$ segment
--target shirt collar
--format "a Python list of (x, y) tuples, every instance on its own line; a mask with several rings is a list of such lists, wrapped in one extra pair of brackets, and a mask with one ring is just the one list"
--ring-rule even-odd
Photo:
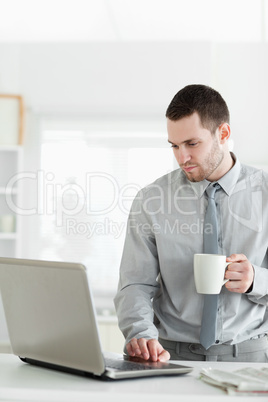
[[(231, 152), (231, 155), (234, 161), (234, 164), (232, 168), (221, 178), (217, 181), (228, 196), (230, 196), (231, 193), (234, 187), (238, 180), (240, 172), (241, 166), (240, 162), (239, 161), (235, 155)], [(211, 182), (205, 179), (205, 180), (198, 182), (189, 182), (196, 195), (197, 195), (199, 199), (204, 193), (206, 189)]]
[(239, 161), (235, 155), (231, 152), (231, 155), (234, 161), (234, 165), (233, 166), (222, 178), (217, 181), (229, 197), (230, 196), (238, 180), (240, 174), (241, 166), (240, 162)]

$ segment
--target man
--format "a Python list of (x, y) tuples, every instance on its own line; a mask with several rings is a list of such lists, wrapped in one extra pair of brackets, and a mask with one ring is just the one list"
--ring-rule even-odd
[[(268, 311), (268, 174), (254, 168), (240, 164), (235, 155), (229, 152), (228, 141), (230, 136), (229, 113), (226, 103), (218, 92), (204, 85), (188, 85), (175, 95), (166, 112), (168, 139), (180, 168), (160, 178), (139, 192), (133, 203), (129, 217), (125, 244), (121, 265), (119, 286), (115, 301), (120, 327), (126, 339), (126, 351), (128, 355), (154, 361), (164, 361), (170, 358), (183, 360), (268, 361)], [(207, 188), (216, 182), (220, 185), (214, 196), (216, 205), (218, 230), (218, 253), (227, 256), (227, 261), (231, 262), (224, 277), (230, 280), (223, 287), (218, 299), (216, 323), (216, 338), (212, 346), (205, 348), (200, 343), (204, 297), (195, 290), (193, 271), (193, 254), (203, 252), (205, 213), (208, 205)]]

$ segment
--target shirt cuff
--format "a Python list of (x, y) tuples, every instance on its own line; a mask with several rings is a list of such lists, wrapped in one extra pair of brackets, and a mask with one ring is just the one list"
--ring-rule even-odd
[(248, 290), (245, 293), (258, 298), (261, 298), (268, 295), (268, 269), (263, 267), (253, 266), (254, 272), (254, 279), (252, 284)]

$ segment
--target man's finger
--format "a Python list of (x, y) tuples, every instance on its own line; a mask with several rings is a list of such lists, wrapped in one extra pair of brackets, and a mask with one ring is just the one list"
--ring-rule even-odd
[(170, 359), (170, 355), (169, 352), (166, 351), (159, 342), (158, 340), (151, 340), (149, 341), (148, 342), (148, 348), (150, 352), (150, 357), (152, 361), (162, 361), (162, 362), (166, 361)]
[(147, 344), (148, 342), (149, 341), (143, 338), (140, 338), (138, 341), (139, 348), (142, 356), (144, 358), (142, 359), (148, 360), (150, 357), (150, 355)]
[(227, 262), (239, 262), (247, 260), (247, 257), (243, 254), (234, 254), (230, 255), (230, 256), (226, 258)]
[(170, 359), (170, 355), (169, 352), (164, 349), (163, 350), (160, 354), (158, 358), (159, 361), (162, 362), (168, 361)]
[(148, 341), (148, 347), (150, 355), (150, 359), (153, 361), (157, 361), (158, 360), (158, 356), (161, 350), (161, 346), (157, 339), (153, 339)]
[(138, 342), (139, 341), (135, 338), (133, 338), (126, 346), (127, 351), (130, 356), (140, 356), (141, 354), (140, 348)]

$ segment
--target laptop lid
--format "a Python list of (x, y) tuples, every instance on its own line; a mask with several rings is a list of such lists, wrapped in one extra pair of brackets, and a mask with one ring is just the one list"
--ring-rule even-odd
[(0, 258), (0, 289), (13, 353), (26, 362), (73, 373), (86, 375), (91, 374), (105, 378), (118, 379), (160, 375), (172, 375), (183, 374), (193, 371), (191, 367), (169, 363), (158, 362), (141, 364), (134, 362), (131, 368), (129, 362), (125, 362), (122, 355), (111, 362), (111, 366), (107, 367), (102, 351), (98, 331), (94, 305), (87, 277), (86, 269), (82, 264), (8, 258)]
[(93, 304), (87, 278), (86, 269), (82, 264), (28, 260), (0, 258), (0, 287), (11, 345), (14, 354), (18, 356), (84, 371), (99, 375), (106, 371), (100, 343)]

